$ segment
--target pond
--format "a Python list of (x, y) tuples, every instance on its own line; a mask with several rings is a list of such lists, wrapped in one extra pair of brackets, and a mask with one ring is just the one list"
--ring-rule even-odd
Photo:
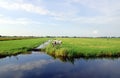
[(27, 54), (21, 54), (14, 56), (2, 58), (0, 60), (0, 78), (120, 78), (120, 58), (111, 59), (109, 58), (105, 58), (87, 59), (82, 58), (76, 59), (62, 59), (61, 61), (61, 58), (53, 58), (52, 56), (48, 55), (43, 52), (36, 52), (32, 51), (31, 53)]

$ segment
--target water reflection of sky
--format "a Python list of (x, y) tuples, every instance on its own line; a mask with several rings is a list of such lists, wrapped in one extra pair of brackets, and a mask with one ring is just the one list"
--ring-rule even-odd
[(0, 78), (64, 78), (62, 77), (67, 78), (120, 78), (120, 59), (113, 59), (115, 60), (109, 59), (87, 59), (89, 60), (83, 59), (75, 60), (73, 65), (69, 62), (63, 62), (57, 59), (55, 60), (49, 56), (45, 54), (39, 53), (32, 53), (34, 54), (24, 55), (18, 55), (16, 60), (16, 57), (12, 57), (10, 58), (8, 57), (0, 60)]

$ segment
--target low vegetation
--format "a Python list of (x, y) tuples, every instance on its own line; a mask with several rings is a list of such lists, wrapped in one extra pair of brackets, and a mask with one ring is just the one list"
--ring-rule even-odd
[[(120, 55), (120, 38), (56, 38), (57, 40), (61, 40), (63, 44), (54, 46), (53, 47), (52, 42), (45, 48), (45, 51), (49, 54), (56, 57), (119, 57)], [(27, 38), (23, 39), (25, 38), (8, 38), (1, 40), (0, 43), (0, 56), (14, 55), (15, 54), (26, 52), (38, 46), (44, 42), (48, 40), (48, 38), (29, 38), (29, 39)]]
[(33, 37), (0, 37), (0, 41), (6, 41), (13, 40), (17, 40), (28, 39), (32, 39), (36, 37), (31, 38)]
[(62, 45), (57, 45), (53, 47), (51, 42), (51, 44), (50, 44), (46, 47), (46, 51), (47, 53), (57, 57), (116, 57), (120, 56), (120, 38), (59, 38), (56, 40), (62, 40)]
[(44, 42), (48, 40), (48, 38), (35, 38), (31, 39), (27, 39), (17, 40), (3, 41), (0, 41), (0, 56), (4, 56), (18, 54), (19, 53), (28, 51), (38, 46)]

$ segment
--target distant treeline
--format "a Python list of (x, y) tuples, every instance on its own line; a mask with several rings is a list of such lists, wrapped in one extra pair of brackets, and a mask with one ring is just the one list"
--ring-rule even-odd
[(16, 39), (20, 39), (33, 38), (120, 38), (120, 37), (111, 36), (107, 36), (95, 37), (85, 37), (73, 36), (1, 36), (0, 34), (0, 40), (5, 38), (6, 40), (6, 38), (10, 39), (11, 38)]
[(4, 41), (13, 40), (17, 40), (28, 39), (33, 38), (37, 38), (37, 37), (25, 36), (0, 36), (0, 41)]
[(120, 37), (113, 37), (115, 36), (110, 37), (106, 36), (100, 37), (85, 37), (73, 36), (41, 36), (41, 38), (120, 38)]

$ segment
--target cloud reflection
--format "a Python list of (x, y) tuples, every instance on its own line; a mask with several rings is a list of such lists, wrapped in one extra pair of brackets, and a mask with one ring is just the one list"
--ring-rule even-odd
[(40, 68), (47, 64), (54, 62), (51, 60), (38, 60), (40, 61), (36, 61), (23, 64), (10, 64), (3, 66), (0, 67), (1, 71), (0, 69), (0, 72), (5, 72), (10, 70), (14, 71), (21, 70), (29, 70), (39, 67)]

